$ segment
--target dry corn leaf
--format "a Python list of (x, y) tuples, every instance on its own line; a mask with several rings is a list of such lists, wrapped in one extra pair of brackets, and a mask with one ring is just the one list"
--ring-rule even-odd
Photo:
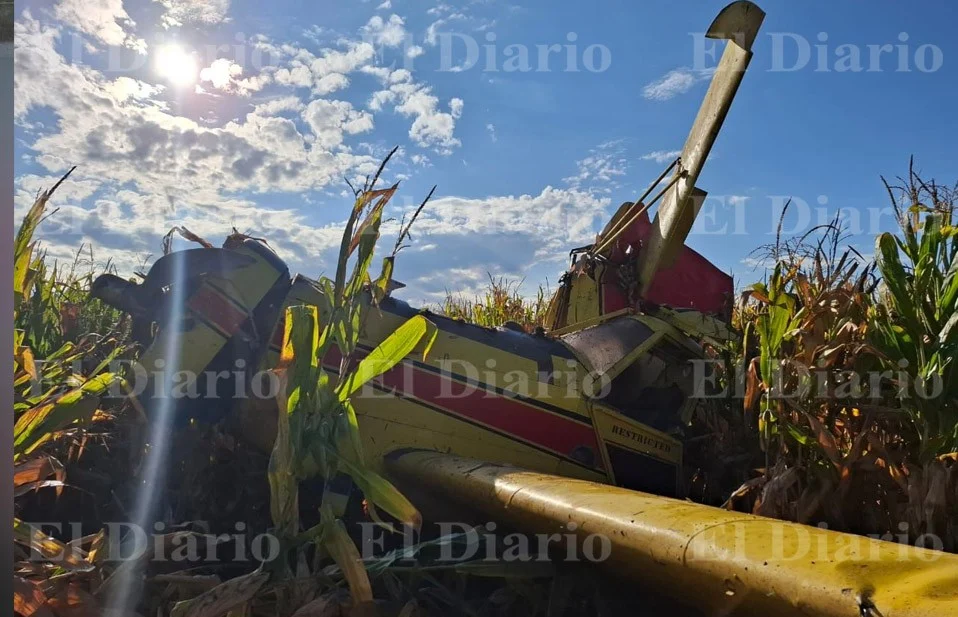
[(842, 456), (834, 437), (831, 432), (824, 427), (816, 416), (806, 412), (806, 417), (811, 428), (815, 435), (818, 442), (822, 447), (829, 459), (835, 466), (840, 471), (842, 467)]
[[(252, 598), (269, 578), (269, 573), (256, 571), (249, 574), (229, 580), (187, 602), (185, 609), (180, 609), (182, 617), (221, 617), (231, 610), (242, 605)], [(177, 606), (184, 604), (180, 602)]]
[[(48, 486), (56, 486), (58, 496), (64, 485), (65, 472), (62, 464), (53, 457), (38, 457), (14, 466), (14, 480), (15, 496), (19, 496), (31, 491)], [(51, 476), (56, 478), (52, 481), (46, 480)]]
[(750, 363), (747, 372), (747, 380), (746, 391), (744, 399), (744, 412), (747, 414), (753, 411), (761, 395), (765, 390), (765, 385), (761, 381), (758, 375), (759, 358), (755, 356)]
[(323, 544), (342, 572), (349, 586), (354, 605), (359, 605), (374, 600), (369, 579), (360, 554), (341, 521), (337, 519), (330, 523)]
[(71, 583), (61, 588), (54, 596), (49, 599), (48, 604), (56, 613), (58, 617), (87, 617), (104, 614), (102, 608), (96, 598), (76, 584)]
[(23, 578), (18, 576), (13, 576), (13, 610), (24, 617), (53, 617), (53, 613), (45, 606), (47, 600), (38, 583)]
[(93, 568), (86, 560), (86, 556), (82, 550), (71, 547), (56, 539), (46, 535), (41, 530), (15, 518), (13, 527), (14, 541), (29, 548), (45, 560), (55, 563), (60, 567), (66, 570), (79, 571), (88, 571)]

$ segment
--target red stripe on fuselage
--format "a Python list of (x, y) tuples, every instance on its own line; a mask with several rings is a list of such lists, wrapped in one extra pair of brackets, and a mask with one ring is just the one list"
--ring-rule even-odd
[(201, 285), (197, 291), (190, 298), (188, 304), (189, 309), (195, 312), (215, 326), (229, 337), (236, 333), (247, 319), (247, 315), (241, 311), (226, 298), (207, 286)]
[[(570, 458), (576, 448), (584, 446), (593, 450), (595, 469), (603, 469), (600, 452), (594, 429), (590, 426), (551, 412), (520, 400), (489, 391), (478, 384), (463, 384), (450, 378), (405, 362), (384, 373), (376, 382), (402, 396), (417, 399), (466, 420), (486, 426), (493, 430), (510, 435), (535, 446), (543, 448), (564, 458)], [(337, 348), (332, 348), (325, 357), (323, 363), (333, 370), (339, 370), (341, 354)], [(404, 371), (411, 371), (412, 379), (404, 378)], [(366, 355), (360, 351), (356, 355)]]

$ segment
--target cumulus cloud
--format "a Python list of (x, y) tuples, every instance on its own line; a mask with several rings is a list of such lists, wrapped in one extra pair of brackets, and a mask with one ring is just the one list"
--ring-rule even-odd
[[(538, 282), (543, 273), (560, 272), (570, 248), (593, 241), (599, 225), (604, 222), (609, 200), (572, 189), (560, 189), (547, 186), (536, 194), (493, 196), (483, 198), (441, 197), (431, 201), (413, 227), (414, 247), (422, 249), (404, 252), (398, 264), (397, 277), (408, 285), (406, 297), (435, 301), (444, 297), (446, 290), (470, 294), (485, 284), (490, 274), (518, 280), (529, 277)], [(385, 226), (385, 234), (394, 233), (397, 221)], [(437, 254), (442, 256), (441, 263), (437, 263)]]
[(429, 208), (425, 209), (416, 223), (419, 234), (430, 237), (429, 243), (437, 242), (434, 236), (485, 236), (479, 242), (487, 242), (497, 236), (515, 242), (518, 235), (529, 246), (535, 259), (561, 259), (570, 247), (593, 239), (597, 225), (605, 215), (604, 209), (609, 203), (608, 198), (598, 198), (586, 192), (573, 189), (559, 189), (547, 186), (538, 195), (494, 196), (479, 198), (444, 197), (430, 202)]
[[(445, 112), (431, 86), (416, 81), (408, 69), (393, 69), (375, 64), (376, 52), (373, 43), (385, 46), (397, 46), (404, 41), (405, 33), (402, 19), (394, 15), (387, 20), (375, 15), (361, 30), (367, 41), (340, 41), (341, 49), (326, 48), (316, 54), (304, 49), (284, 44), (276, 44), (260, 36), (254, 43), (261, 49), (285, 60), (284, 64), (267, 70), (276, 84), (300, 88), (310, 87), (314, 95), (325, 96), (344, 89), (350, 85), (350, 74), (359, 71), (376, 77), (384, 87), (368, 97), (367, 108), (376, 114), (391, 106), (392, 111), (412, 119), (408, 134), (416, 145), (444, 154), (449, 154), (462, 143), (455, 135), (456, 122), (463, 113), (464, 101), (457, 97), (450, 98)], [(422, 54), (421, 48), (411, 47), (405, 53)]]
[(204, 24), (217, 24), (226, 20), (231, 0), (157, 0), (166, 10), (161, 22), (167, 27), (173, 27), (191, 23)]
[[(104, 44), (112, 46), (124, 46), (146, 54), (147, 47), (146, 42), (133, 34), (135, 23), (124, 9), (122, 0), (61, 0), (54, 8), (54, 15), (62, 22), (82, 33), (90, 36)], [(30, 19), (30, 15), (27, 11), (25, 18)]]
[(403, 43), (407, 35), (404, 25), (404, 20), (396, 14), (393, 14), (386, 20), (377, 15), (373, 16), (361, 30), (364, 37), (378, 45), (382, 45), (386, 47), (396, 47)]
[(105, 89), (109, 92), (116, 98), (118, 102), (124, 102), (130, 99), (141, 100), (148, 100), (165, 90), (165, 86), (151, 84), (125, 76), (121, 76), (112, 82), (105, 85)]
[[(372, 117), (341, 101), (323, 101), (308, 109), (293, 97), (271, 99), (256, 106), (243, 118), (212, 129), (186, 117), (174, 115), (162, 104), (141, 96), (158, 88), (135, 80), (110, 80), (91, 68), (67, 63), (55, 48), (57, 29), (43, 26), (31, 18), (16, 22), (17, 46), (14, 53), (17, 116), (23, 118), (33, 107), (44, 106), (58, 118), (60, 130), (41, 134), (26, 146), (35, 154), (35, 160), (55, 175), (75, 163), (82, 163), (75, 180), (97, 179), (107, 191), (123, 187), (151, 198), (128, 203), (130, 215), (149, 219), (189, 206), (225, 218), (242, 216), (252, 202), (232, 199), (233, 194), (243, 191), (253, 193), (268, 191), (299, 192), (323, 188), (347, 174), (372, 173), (378, 161), (369, 155), (354, 154), (341, 137), (372, 129)], [(301, 133), (295, 121), (280, 114), (305, 113), (309, 131)], [(325, 104), (332, 109), (320, 114), (318, 107)]]
[(354, 134), (366, 132), (373, 129), (373, 119), (371, 115), (364, 111), (355, 110), (350, 103), (343, 101), (330, 101), (322, 99), (316, 99), (309, 103), (303, 113), (303, 118), (310, 127), (317, 139), (317, 143), (325, 148), (336, 148), (342, 144), (344, 134)]
[(448, 155), (457, 147), (461, 145), (461, 141), (454, 136), (456, 121), (462, 116), (465, 101), (457, 97), (450, 98), (448, 105), (449, 112), (441, 111), (438, 98), (432, 93), (432, 87), (414, 81), (410, 72), (404, 69), (380, 72), (379, 76), (388, 87), (373, 94), (367, 104), (368, 108), (374, 111), (378, 111), (388, 104), (393, 104), (393, 110), (414, 120), (409, 130), (409, 137), (419, 146), (432, 148), (441, 154)]
[(370, 66), (375, 60), (375, 48), (369, 42), (346, 41), (343, 49), (325, 48), (317, 56), (308, 50), (286, 44), (276, 45), (268, 41), (259, 40), (255, 43), (259, 48), (283, 60), (283, 64), (263, 69), (267, 74), (271, 74), (277, 84), (301, 88), (311, 87), (313, 94), (323, 96), (345, 88), (349, 85), (348, 74)]
[(215, 89), (233, 92), (245, 96), (260, 90), (267, 85), (270, 79), (268, 74), (264, 74), (247, 78), (242, 78), (243, 68), (239, 65), (225, 58), (220, 58), (213, 61), (210, 66), (203, 69), (199, 72), (199, 77), (202, 82), (209, 82)]
[(451, 13), (444, 17), (437, 19), (428, 26), (424, 38), (424, 42), (431, 46), (437, 45), (439, 36), (443, 31), (442, 29), (452, 22), (467, 20), (467, 16), (462, 13)]
[[(375, 129), (378, 111), (393, 112), (398, 123), (408, 126), (410, 143), (445, 154), (460, 145), (454, 127), (464, 112), (466, 102), (454, 96), (440, 98), (429, 84), (418, 82), (409, 70), (377, 66), (375, 48), (368, 42), (340, 38), (332, 47), (308, 47), (254, 36), (254, 44), (268, 50), (275, 62), (258, 75), (247, 75), (240, 64), (225, 58), (216, 59), (200, 71), (200, 87), (216, 98), (185, 92), (171, 97), (162, 85), (149, 83), (148, 73), (110, 77), (88, 65), (68, 63), (58, 50), (62, 29), (24, 14), (15, 24), (17, 43), (15, 50), (15, 120), (25, 127), (28, 115), (42, 109), (53, 116), (53, 122), (30, 120), (31, 129), (20, 146), (20, 158), (40, 167), (17, 178), (15, 204), (18, 214), (28, 207), (39, 188), (49, 187), (72, 164), (81, 165), (57, 194), (58, 215), (43, 225), (51, 257), (64, 257), (86, 242), (96, 244), (99, 257), (118, 259), (124, 273), (158, 250), (161, 236), (175, 223), (217, 242), (231, 226), (268, 240), (293, 267), (316, 275), (315, 263), (337, 248), (342, 221), (319, 225), (302, 211), (267, 206), (276, 194), (297, 195), (297, 205), (338, 188), (344, 177), (355, 178), (374, 173), (382, 153), (356, 144), (356, 138)], [(190, 3), (164, 0), (168, 19), (204, 24), (226, 19), (228, 3)], [(360, 72), (373, 78), (370, 103), (362, 109), (335, 96)], [(393, 44), (400, 21), (391, 18), (371, 23), (381, 45)], [(393, 164), (409, 168), (431, 165), (423, 152), (399, 156)], [(356, 87), (370, 87), (369, 77), (355, 77)], [(439, 230), (443, 220), (434, 218), (433, 229)], [(132, 28), (132, 23), (119, 20), (114, 23)], [(97, 38), (101, 47), (112, 43)], [(256, 99), (244, 98), (257, 91)]]
[(628, 168), (628, 164), (622, 144), (622, 140), (613, 140), (601, 144), (590, 150), (587, 156), (576, 162), (577, 173), (562, 180), (571, 187), (578, 190), (586, 190), (591, 192), (610, 193), (621, 185), (619, 179), (626, 175)]

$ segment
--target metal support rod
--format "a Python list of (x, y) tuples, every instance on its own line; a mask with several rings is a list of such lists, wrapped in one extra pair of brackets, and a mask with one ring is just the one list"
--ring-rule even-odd
[[(638, 206), (642, 211), (646, 210), (649, 206), (642, 203), (654, 189), (672, 170), (676, 165), (680, 163), (680, 157), (676, 157), (670, 165), (662, 172), (658, 178), (650, 184), (642, 195), (638, 199), (633, 202), (631, 210)], [(608, 231), (603, 234), (606, 237), (617, 237), (627, 226), (622, 224), (629, 212), (626, 212)], [(591, 252), (595, 254), (596, 250)]]
[[(618, 228), (615, 233), (608, 236), (602, 243), (602, 245), (592, 250), (591, 254), (595, 255), (606, 249), (618, 236), (642, 214), (648, 210), (653, 205), (671, 188), (683, 177), (682, 172), (676, 174), (662, 190), (651, 200), (628, 218), (625, 224)], [(661, 177), (656, 183), (661, 182)], [(640, 201), (635, 203), (641, 203), (641, 199)]]

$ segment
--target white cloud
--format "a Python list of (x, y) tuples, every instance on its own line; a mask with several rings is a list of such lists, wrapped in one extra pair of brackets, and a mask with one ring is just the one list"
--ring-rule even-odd
[(256, 36), (253, 43), (257, 48), (279, 61), (279, 64), (265, 67), (262, 73), (272, 76), (273, 81), (280, 85), (302, 88), (311, 87), (313, 94), (323, 96), (345, 88), (350, 84), (348, 75), (358, 70), (369, 71), (373, 69), (388, 72), (384, 67), (375, 67), (376, 51), (371, 42), (342, 39), (338, 42), (342, 49), (324, 48), (317, 55), (308, 50), (288, 44), (277, 44), (262, 36)]
[(411, 162), (416, 165), (424, 167), (427, 167), (431, 165), (429, 158), (425, 155), (419, 154), (413, 154), (410, 158)]
[(490, 136), (491, 141), (495, 143), (497, 139), (495, 124), (489, 123), (486, 125), (486, 129)]
[(452, 11), (453, 7), (447, 4), (439, 2), (435, 5), (427, 10), (427, 14), (433, 16), (438, 16)]
[(577, 173), (562, 180), (574, 189), (593, 192), (610, 193), (621, 185), (619, 178), (624, 177), (628, 169), (628, 163), (621, 140), (613, 140), (599, 145), (595, 148), (591, 149), (586, 157), (576, 162)]
[[(408, 120), (411, 142), (446, 154), (459, 144), (454, 127), (464, 110), (464, 100), (454, 96), (440, 100), (429, 85), (415, 81), (409, 70), (377, 67), (374, 46), (362, 41), (340, 40), (334, 48), (307, 49), (254, 36), (254, 44), (269, 52), (278, 64), (250, 77), (238, 63), (218, 58), (200, 72), (202, 96), (187, 89), (172, 97), (163, 86), (125, 76), (109, 77), (88, 65), (68, 63), (57, 50), (61, 30), (31, 18), (27, 12), (15, 23), (15, 115), (22, 127), (31, 111), (47, 109), (54, 119), (42, 125), (31, 117), (31, 132), (25, 134), (20, 157), (41, 166), (41, 173), (17, 177), (16, 209), (28, 208), (38, 188), (50, 186), (70, 165), (81, 165), (56, 195), (61, 212), (42, 229), (52, 256), (66, 256), (82, 243), (95, 242), (100, 254), (122, 260), (126, 266), (159, 249), (159, 238), (175, 223), (217, 242), (232, 226), (269, 240), (292, 265), (310, 266), (338, 244), (342, 222), (318, 226), (296, 211), (265, 207), (276, 193), (313, 198), (313, 193), (338, 190), (343, 177), (360, 178), (375, 171), (381, 153), (361, 149), (354, 138), (374, 130), (374, 105), (362, 110), (328, 95), (350, 85), (350, 76), (362, 70), (378, 80), (379, 93), (365, 92)], [(427, 156), (418, 152), (396, 162), (407, 167), (389, 175), (397, 179), (410, 168), (431, 165)], [(295, 88), (310, 88), (319, 98), (304, 101)], [(387, 19), (380, 35), (391, 42)], [(355, 78), (357, 88), (370, 85), (367, 79)], [(260, 91), (253, 101), (239, 97)], [(195, 21), (207, 19), (199, 12)]]
[(121, 103), (130, 99), (143, 100), (150, 99), (165, 90), (165, 86), (151, 84), (125, 76), (121, 76), (111, 83), (105, 85), (105, 89), (109, 92)]
[(454, 137), (455, 121), (462, 114), (463, 100), (456, 98), (451, 99), (449, 105), (450, 113), (441, 112), (437, 110), (438, 98), (432, 95), (429, 87), (416, 87), (409, 84), (400, 84), (402, 102), (394, 108), (403, 115), (413, 116), (414, 120), (409, 131), (409, 136), (414, 142), (423, 147), (434, 146), (447, 153), (454, 147), (461, 145), (460, 140)]
[[(17, 177), (17, 205), (26, 209), (32, 204), (37, 194), (44, 190), (51, 188), (60, 179), (60, 175), (48, 175), (42, 176), (34, 174), (25, 174)], [(101, 184), (93, 179), (78, 180), (70, 177), (57, 190), (56, 194), (58, 199), (70, 202), (79, 202), (92, 195)]]
[[(107, 45), (128, 47), (142, 53), (146, 53), (147, 46), (145, 41), (132, 33), (135, 23), (124, 9), (122, 0), (61, 0), (54, 8), (54, 14), (56, 18), (80, 32), (86, 34)], [(30, 13), (25, 11), (25, 17), (30, 19)]]
[[(397, 278), (408, 284), (404, 296), (432, 301), (443, 298), (445, 291), (471, 293), (486, 284), (489, 273), (517, 280), (528, 277), (538, 282), (544, 273), (561, 271), (564, 267), (569, 248), (593, 241), (599, 224), (604, 221), (609, 200), (571, 189), (556, 189), (548, 185), (537, 194), (493, 196), (483, 198), (441, 197), (429, 202), (412, 229), (414, 250), (402, 253), (397, 263)], [(386, 235), (394, 234), (399, 216), (383, 228)]]
[(496, 236), (514, 240), (517, 235), (530, 245), (536, 258), (560, 259), (569, 246), (593, 239), (596, 225), (605, 216), (604, 209), (609, 203), (608, 198), (597, 198), (587, 193), (573, 189), (557, 189), (547, 185), (538, 195), (498, 196), (476, 199), (445, 197), (430, 202), (417, 221), (416, 228), (420, 235), (485, 236), (484, 243)]
[[(367, 107), (371, 112), (380, 112), (390, 105), (394, 111), (413, 120), (408, 135), (417, 145), (434, 149), (443, 154), (448, 154), (462, 143), (455, 136), (455, 126), (463, 111), (464, 103), (459, 97), (449, 99), (449, 112), (441, 111), (439, 98), (434, 95), (430, 86), (414, 81), (411, 71), (404, 69), (393, 69), (375, 64), (376, 52), (371, 42), (341, 41), (342, 49), (323, 49), (318, 56), (306, 50), (273, 43), (264, 37), (257, 37), (255, 44), (263, 50), (289, 60), (285, 66), (268, 70), (276, 84), (305, 88), (310, 82), (305, 70), (309, 68), (313, 94), (323, 96), (346, 88), (350, 83), (348, 75), (357, 71), (375, 76), (385, 87), (369, 96)], [(360, 31), (375, 43), (385, 45), (399, 45), (405, 38), (402, 19), (393, 15), (387, 21), (375, 15)]]
[[(449, 25), (454, 22), (466, 22), (457, 27), (461, 28), (464, 26), (478, 32), (488, 30), (496, 24), (495, 20), (477, 16), (473, 11), (478, 5), (487, 4), (486, 2), (472, 2), (458, 7), (454, 7), (444, 3), (440, 3), (427, 10), (426, 14), (436, 19), (427, 27), (424, 37), (424, 42), (431, 46), (435, 46), (438, 42), (439, 35), (444, 33)], [(510, 6), (508, 10), (513, 10)]]
[(313, 89), (313, 93), (319, 95), (323, 96), (345, 88), (349, 85), (349, 80), (345, 75), (338, 73), (330, 73), (318, 79), (315, 83)]
[(449, 103), (450, 110), (453, 117), (457, 119), (461, 117), (464, 105), (464, 101), (460, 98), (452, 98)]
[(220, 89), (226, 89), (228, 85), (242, 74), (243, 70), (241, 66), (225, 58), (221, 58), (213, 61), (209, 67), (205, 68), (200, 71), (200, 79), (203, 81), (208, 81), (212, 83), (213, 87)]
[(691, 89), (694, 85), (711, 77), (715, 70), (693, 70), (684, 67), (670, 71), (660, 78), (651, 82), (643, 87), (642, 96), (647, 99), (661, 101), (668, 100)]
[(670, 163), (681, 154), (681, 150), (665, 151), (660, 150), (651, 152), (640, 157), (643, 160), (649, 160), (660, 164), (668, 162)]
[(775, 259), (770, 256), (756, 256), (752, 255), (741, 259), (740, 262), (751, 270), (766, 269), (774, 267), (775, 263)]
[(185, 24), (195, 23), (202, 24), (216, 24), (227, 20), (226, 16), (230, 5), (230, 0), (156, 0), (167, 10), (162, 19), (163, 26), (170, 27), (181, 26)]
[(402, 68), (387, 75), (381, 74), (381, 79), (389, 84), (387, 89), (374, 92), (367, 104), (368, 108), (374, 111), (382, 110), (386, 104), (393, 103), (395, 111), (405, 116), (412, 117), (413, 121), (409, 131), (410, 138), (419, 146), (433, 148), (438, 152), (445, 155), (450, 154), (454, 148), (462, 144), (454, 135), (456, 120), (460, 118), (464, 107), (464, 101), (456, 96), (448, 102), (449, 112), (439, 111), (439, 98), (432, 94), (431, 87), (413, 81), (410, 73)]
[(404, 27), (404, 20), (396, 14), (393, 14), (386, 20), (377, 15), (373, 16), (360, 30), (363, 35), (376, 44), (388, 47), (397, 47), (405, 40), (407, 33)]
[(273, 74), (273, 78), (276, 83), (284, 86), (303, 87), (310, 87), (313, 81), (312, 74), (308, 67), (297, 62), (293, 66), (276, 70)]
[(392, 6), (391, 0), (386, 0), (377, 6), (377, 10), (387, 10), (393, 7)]
[(438, 38), (441, 33), (440, 28), (442, 28), (452, 21), (466, 20), (466, 16), (460, 13), (456, 13), (446, 17), (438, 19), (429, 25), (424, 36), (424, 42), (431, 46), (434, 46), (438, 44)]
[[(353, 134), (371, 128), (372, 118), (362, 111), (328, 116), (332, 126), (324, 126), (315, 114), (309, 128), (325, 137), (310, 145), (307, 139), (319, 136), (314, 133), (301, 134), (291, 119), (273, 116), (267, 106), (256, 107), (244, 117), (212, 130), (192, 119), (171, 113), (163, 102), (136, 98), (135, 94), (155, 86), (120, 80), (108, 80), (100, 73), (85, 66), (68, 64), (55, 48), (57, 29), (43, 27), (33, 19), (22, 19), (16, 23), (17, 45), (14, 52), (16, 100), (15, 115), (22, 119), (29, 110), (41, 106), (49, 108), (57, 119), (57, 131), (44, 133), (26, 145), (51, 173), (59, 173), (73, 164), (82, 164), (80, 173), (116, 184), (132, 184), (142, 193), (169, 196), (169, 202), (219, 203), (225, 194), (240, 191), (313, 191), (341, 178), (344, 172), (374, 168), (376, 161), (370, 156), (353, 154), (341, 138), (325, 139), (339, 133)], [(349, 103), (329, 102), (345, 109)]]
[(371, 115), (364, 111), (355, 110), (350, 103), (343, 101), (330, 101), (323, 99), (316, 99), (309, 103), (303, 113), (303, 118), (311, 128), (317, 139), (317, 143), (325, 148), (336, 148), (342, 144), (344, 134), (355, 134), (370, 131), (373, 127), (373, 119)]
[(199, 74), (200, 81), (209, 82), (215, 89), (233, 92), (245, 96), (253, 92), (258, 91), (268, 84), (271, 77), (267, 74), (245, 78), (241, 78), (244, 69), (239, 65), (225, 58), (220, 58), (213, 61), (210, 66), (201, 70)]
[(424, 50), (421, 46), (415, 45), (410, 45), (406, 50), (406, 56), (412, 59), (420, 56), (424, 54)]
[(348, 74), (373, 61), (375, 56), (375, 50), (371, 44), (364, 42), (358, 43), (354, 42), (344, 51), (330, 49), (324, 50), (321, 56), (314, 59), (309, 63), (315, 82), (330, 74), (337, 73), (344, 75)]

